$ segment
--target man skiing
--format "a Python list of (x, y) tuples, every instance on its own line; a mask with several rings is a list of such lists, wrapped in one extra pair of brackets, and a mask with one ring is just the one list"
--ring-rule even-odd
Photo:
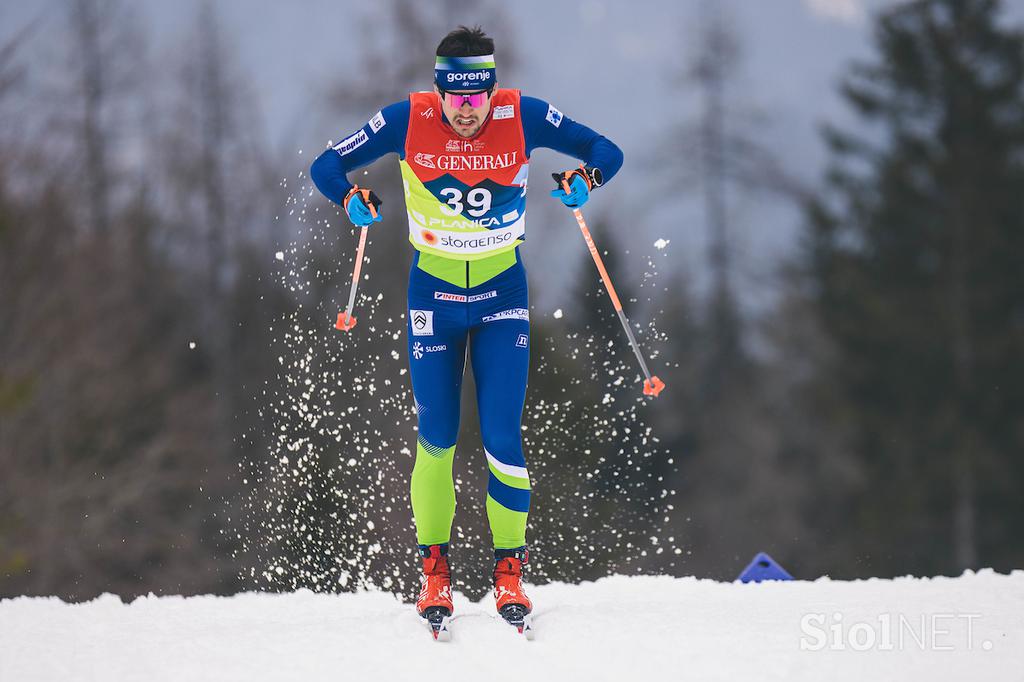
[(495, 551), (493, 585), (498, 613), (520, 628), (533, 607), (521, 584), (522, 568), (527, 562), (526, 529), (531, 487), (520, 438), (529, 362), (529, 308), (526, 275), (518, 248), (525, 238), (525, 202), (529, 156), (538, 147), (550, 148), (581, 160), (585, 164), (561, 174), (564, 188), (550, 192), (568, 207), (583, 206), (592, 190), (612, 178), (622, 165), (622, 152), (615, 144), (541, 100), (497, 86), (493, 41), (479, 28), (460, 27), (446, 36), (437, 47), (433, 91), (412, 93), (405, 100), (383, 108), (360, 129), (323, 153), (311, 166), (311, 176), (320, 192), (343, 207), (354, 224), (362, 227), (381, 220), (380, 201), (372, 191), (352, 185), (345, 175), (391, 152), (399, 155), (414, 259), (409, 279), (407, 326), (410, 372), (418, 416), (418, 439), (411, 481), (411, 500), (424, 576), (416, 610), (438, 631), (439, 624), (453, 613), (448, 548), (456, 504), (452, 468), (459, 423), (461, 387), (468, 345), (476, 386), (482, 438), (489, 469), (486, 508)]

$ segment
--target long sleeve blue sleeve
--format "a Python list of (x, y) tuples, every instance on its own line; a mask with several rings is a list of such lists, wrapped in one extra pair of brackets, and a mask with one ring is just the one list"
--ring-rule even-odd
[(410, 107), (409, 101), (405, 100), (385, 107), (375, 115), (361, 128), (321, 154), (310, 167), (310, 176), (319, 191), (332, 201), (340, 205), (353, 186), (346, 173), (369, 164), (392, 151), (403, 157), (408, 126)]
[(619, 170), (623, 162), (623, 153), (617, 145), (588, 127), (569, 118), (545, 101), (532, 97), (522, 96), (520, 106), (526, 143), (526, 151), (528, 155), (537, 147), (549, 148), (581, 160), (587, 165), (598, 168), (602, 171), (605, 183), (609, 181)]

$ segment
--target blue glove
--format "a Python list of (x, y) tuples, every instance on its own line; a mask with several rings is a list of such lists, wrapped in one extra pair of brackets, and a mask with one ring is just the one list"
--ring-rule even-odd
[[(551, 191), (551, 196), (560, 199), (565, 206), (576, 209), (581, 207), (588, 201), (591, 188), (602, 185), (602, 175), (599, 169), (580, 166), (580, 168), (551, 174), (560, 188)], [(566, 182), (569, 187), (569, 192), (564, 191)]]
[(364, 227), (376, 222), (380, 222), (382, 218), (379, 209), (382, 203), (372, 190), (359, 188), (355, 185), (349, 192), (345, 198), (343, 205), (352, 223), (358, 227)]

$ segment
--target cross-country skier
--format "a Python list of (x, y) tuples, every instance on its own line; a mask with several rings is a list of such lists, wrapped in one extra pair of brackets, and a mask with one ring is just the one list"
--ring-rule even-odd
[(475, 378), (482, 439), (490, 472), (485, 506), (496, 552), (493, 583), (497, 609), (508, 621), (520, 624), (533, 607), (521, 584), (522, 566), (527, 563), (526, 530), (531, 488), (521, 443), (521, 420), (526, 391), (529, 360), (529, 308), (526, 275), (518, 248), (525, 238), (525, 202), (529, 158), (534, 149), (545, 146), (576, 158), (585, 164), (562, 174), (570, 189), (550, 192), (570, 208), (584, 205), (593, 189), (608, 181), (619, 170), (624, 155), (615, 144), (543, 101), (497, 86), (493, 41), (479, 28), (460, 27), (446, 36), (436, 50), (433, 92), (417, 92), (377, 112), (366, 125), (326, 151), (311, 165), (311, 178), (324, 195), (342, 206), (357, 227), (382, 220), (376, 194), (349, 182), (346, 174), (392, 152), (399, 155), (411, 242), (416, 251), (409, 279), (407, 324), (410, 373), (418, 415), (419, 434), (411, 480), (411, 500), (424, 576), (416, 610), (433, 624), (453, 612), (447, 551), (456, 506), (452, 470), (460, 413), (460, 398), (467, 344)]

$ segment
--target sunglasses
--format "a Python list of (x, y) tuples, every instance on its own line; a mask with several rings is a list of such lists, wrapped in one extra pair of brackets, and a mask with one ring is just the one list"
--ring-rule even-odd
[(448, 105), (455, 109), (460, 109), (464, 103), (468, 103), (472, 108), (477, 108), (483, 105), (491, 94), (491, 89), (483, 91), (469, 94), (454, 93), (446, 91), (441, 91), (443, 98)]

